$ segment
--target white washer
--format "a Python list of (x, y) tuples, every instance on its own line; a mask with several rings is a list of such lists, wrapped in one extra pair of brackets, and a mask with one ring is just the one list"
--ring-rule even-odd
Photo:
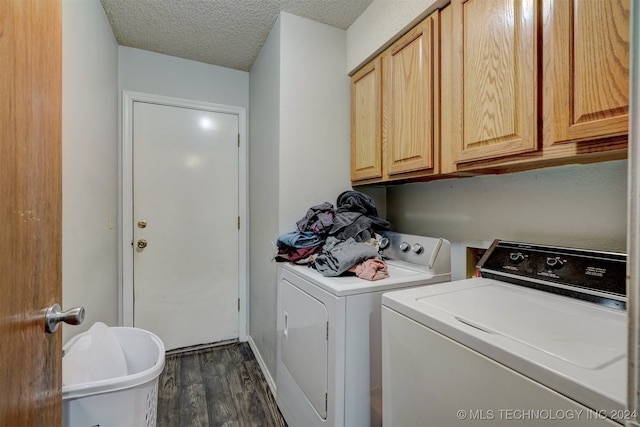
[(389, 278), (370, 282), (353, 276), (325, 277), (312, 268), (286, 263), (279, 267), (278, 292), (276, 401), (289, 426), (347, 426), (352, 427), (382, 425), (381, 315), (381, 296), (385, 291), (428, 284), (450, 281), (450, 244), (447, 240), (387, 232), (388, 244), (382, 251), (389, 270)]
[(480, 262), (482, 278), (454, 281), (445, 286), (437, 285), (387, 293), (382, 298), (383, 372), (383, 404), (384, 424), (392, 426), (467, 426), (471, 425), (510, 426), (617, 426), (633, 415), (626, 412), (627, 326), (625, 287), (626, 255), (618, 254), (496, 241)]

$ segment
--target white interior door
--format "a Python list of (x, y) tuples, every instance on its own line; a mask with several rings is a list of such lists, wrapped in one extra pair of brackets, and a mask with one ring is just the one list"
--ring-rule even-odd
[(132, 121), (133, 241), (133, 325), (156, 333), (164, 342), (167, 349), (210, 343), (238, 337), (238, 203), (238, 150), (239, 120), (236, 114), (136, 101), (133, 105)]

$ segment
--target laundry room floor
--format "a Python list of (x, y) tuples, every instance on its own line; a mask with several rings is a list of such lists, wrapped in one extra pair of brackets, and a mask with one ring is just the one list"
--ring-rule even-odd
[(165, 359), (165, 367), (159, 378), (158, 391), (157, 427), (248, 426), (287, 426), (279, 410), (253, 353), (247, 343), (233, 343), (220, 346), (167, 355)]

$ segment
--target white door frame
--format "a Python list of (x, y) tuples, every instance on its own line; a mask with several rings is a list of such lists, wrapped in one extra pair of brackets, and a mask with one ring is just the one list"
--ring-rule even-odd
[(134, 301), (132, 244), (134, 223), (133, 212), (133, 102), (142, 102), (237, 115), (239, 124), (238, 207), (240, 226), (238, 237), (238, 294), (240, 301), (238, 320), (238, 333), (240, 341), (247, 341), (248, 285), (248, 160), (246, 108), (136, 92), (124, 90), (122, 97), (122, 139), (120, 149), (120, 187), (119, 234), (120, 238), (119, 253), (119, 313), (120, 325), (133, 326)]

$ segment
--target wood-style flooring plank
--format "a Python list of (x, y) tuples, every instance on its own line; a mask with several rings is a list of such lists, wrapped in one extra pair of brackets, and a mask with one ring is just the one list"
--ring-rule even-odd
[(255, 357), (247, 343), (235, 343), (227, 345), (168, 355), (165, 362), (165, 368), (159, 379), (158, 414), (158, 427), (193, 426), (233, 426), (244, 427), (263, 426), (286, 427), (286, 424), (278, 408)]
[(191, 426), (196, 427), (209, 425), (209, 421), (206, 398), (205, 387), (201, 370), (197, 358), (193, 357), (185, 357), (180, 360), (181, 379), (180, 398), (180, 426)]
[(286, 424), (269, 389), (257, 362), (254, 361), (246, 364), (248, 370), (255, 379), (256, 377), (254, 393), (252, 393), (252, 401), (249, 402), (250, 408), (261, 408), (261, 416), (266, 420), (270, 420), (274, 421), (272, 425), (278, 427), (286, 427)]
[(176, 426), (180, 411), (180, 358), (169, 356), (165, 358), (165, 364), (164, 369), (159, 378), (158, 386), (157, 421), (157, 426)]
[(235, 420), (237, 419), (235, 406), (233, 401), (231, 391), (225, 378), (228, 374), (221, 359), (225, 358), (226, 352), (223, 347), (215, 351), (202, 351), (197, 354), (205, 386), (210, 425), (223, 426), (234, 425)]
[[(253, 372), (247, 369), (245, 357), (242, 351), (243, 346), (239, 346), (239, 352), (236, 352), (234, 362), (237, 367), (236, 374), (229, 377), (231, 385), (235, 389), (234, 400), (239, 412), (247, 414), (247, 419), (259, 422), (263, 422), (268, 419), (265, 413), (263, 401), (257, 398), (262, 391), (259, 384), (263, 381), (261, 377), (257, 377)], [(244, 424), (250, 426), (259, 425), (254, 422)]]

